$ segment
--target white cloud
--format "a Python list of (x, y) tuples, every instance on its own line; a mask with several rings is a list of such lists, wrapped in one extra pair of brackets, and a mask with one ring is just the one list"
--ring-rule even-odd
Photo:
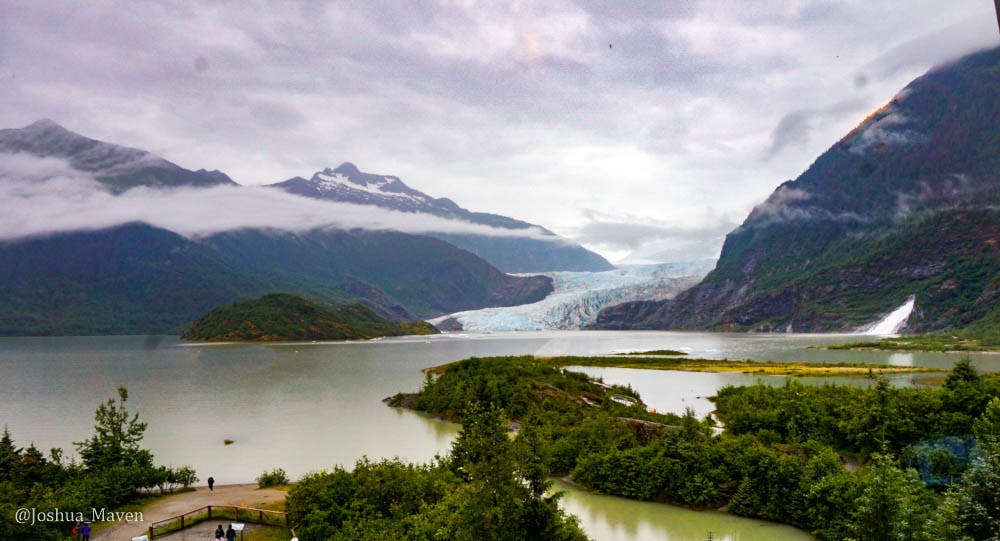
[(4, 219), (0, 224), (0, 238), (7, 239), (79, 230), (97, 230), (128, 223), (139, 222), (170, 230), (188, 237), (202, 237), (229, 230), (248, 228), (304, 231), (317, 228), (392, 230), (417, 234), (434, 232), (526, 237), (551, 240), (538, 230), (514, 230), (495, 228), (426, 214), (401, 212), (370, 206), (333, 202), (292, 195), (276, 188), (219, 186), (210, 188), (183, 188), (161, 189), (142, 187), (134, 188), (116, 196), (94, 179), (72, 168), (62, 160), (24, 155), (0, 154), (0, 207), (5, 209)]

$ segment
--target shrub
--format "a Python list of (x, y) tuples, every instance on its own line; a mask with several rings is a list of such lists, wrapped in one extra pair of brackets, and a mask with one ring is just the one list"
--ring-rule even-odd
[(284, 469), (280, 468), (275, 468), (274, 470), (260, 474), (256, 479), (259, 488), (264, 488), (288, 484), (289, 482), (287, 475)]

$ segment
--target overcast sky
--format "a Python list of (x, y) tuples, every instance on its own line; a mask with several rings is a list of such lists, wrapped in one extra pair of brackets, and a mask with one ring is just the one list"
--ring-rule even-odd
[(398, 175), (412, 187), (470, 208), (524, 219), (578, 240), (613, 260), (695, 256), (716, 253), (724, 235), (781, 182), (799, 175), (817, 156), (912, 79), (936, 64), (1000, 42), (992, 0), (727, 1), (379, 2), (88, 2), (72, 3), (4, 0), (0, 5), (0, 127), (21, 127), (45, 116), (89, 137), (150, 150), (187, 168), (221, 169), (243, 184), (271, 183), (350, 161), (369, 172)]

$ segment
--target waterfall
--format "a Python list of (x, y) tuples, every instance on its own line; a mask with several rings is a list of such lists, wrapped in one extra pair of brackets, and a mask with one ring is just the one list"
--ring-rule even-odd
[(915, 296), (910, 296), (905, 303), (891, 312), (881, 320), (862, 328), (861, 333), (866, 334), (880, 336), (895, 336), (907, 321), (913, 309), (915, 302)]

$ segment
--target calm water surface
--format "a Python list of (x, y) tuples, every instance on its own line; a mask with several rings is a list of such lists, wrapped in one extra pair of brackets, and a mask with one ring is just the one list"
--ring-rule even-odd
[[(91, 435), (94, 409), (122, 384), (130, 391), (129, 407), (149, 423), (145, 442), (161, 463), (194, 466), (203, 480), (212, 474), (219, 483), (247, 482), (266, 469), (283, 466), (291, 476), (339, 465), (350, 467), (359, 457), (395, 457), (422, 462), (448, 450), (457, 426), (384, 406), (380, 400), (397, 392), (418, 390), (424, 378), (420, 369), (472, 356), (520, 354), (581, 355), (666, 348), (681, 349), (697, 357), (768, 360), (845, 361), (948, 367), (959, 355), (808, 350), (808, 346), (858, 340), (849, 336), (717, 334), (708, 333), (551, 331), (543, 332), (474, 335), (460, 334), (347, 343), (307, 343), (256, 345), (188, 345), (173, 337), (0, 338), (0, 417), (19, 444), (36, 443), (40, 448), (63, 447), (70, 454), (73, 443)], [(571, 491), (563, 505), (579, 516), (586, 530), (596, 539), (696, 540), (712, 531), (715, 539), (807, 538), (791, 529), (716, 513), (704, 513)], [(700, 416), (712, 410), (706, 398), (722, 385), (752, 383), (762, 378), (745, 375), (587, 368), (587, 372), (611, 382), (632, 384), (650, 406), (662, 411), (679, 411), (691, 406)], [(1000, 370), (1000, 355), (975, 355), (973, 360), (982, 370)], [(764, 381), (781, 383), (782, 377), (770, 377)]]

